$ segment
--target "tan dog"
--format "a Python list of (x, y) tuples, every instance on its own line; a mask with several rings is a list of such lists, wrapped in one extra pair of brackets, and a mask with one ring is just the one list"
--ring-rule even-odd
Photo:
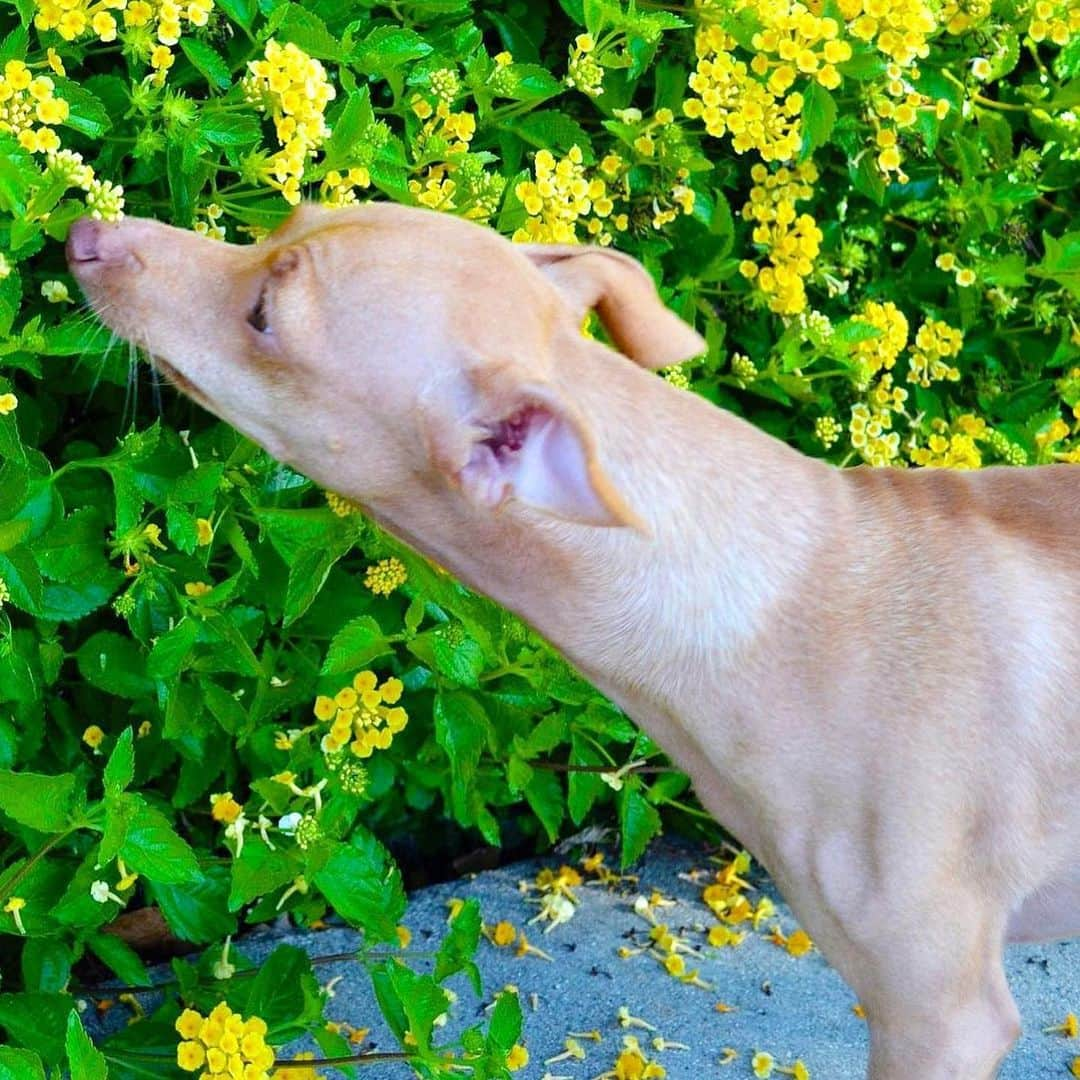
[[(702, 339), (660, 304), (650, 279), (633, 260), (605, 249), (515, 246), (485, 228), (430, 212), (376, 204), (344, 212), (302, 206), (267, 243), (233, 247), (145, 220), (76, 223), (68, 243), (71, 269), (111, 327), (152, 352), (183, 391), (313, 479), (361, 503), (385, 526), (530, 622), (657, 740), (692, 778), (700, 799), (772, 872), (801, 921), (857, 993), (870, 1019), (872, 1080), (988, 1080), (1020, 1029), (1000, 960), (1005, 938), (1052, 939), (1080, 932), (1080, 468), (838, 472), (647, 371), (702, 352)], [(579, 329), (585, 309), (594, 306), (624, 355), (580, 336)]]

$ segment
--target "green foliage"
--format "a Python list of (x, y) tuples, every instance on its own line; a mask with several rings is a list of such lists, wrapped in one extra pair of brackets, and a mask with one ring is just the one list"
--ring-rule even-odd
[[(1044, 20), (1030, 4), (888, 4), (904, 31), (929, 19), (920, 50), (860, 21), (861, 0), (831, 1), (798, 30), (798, 64), (783, 66), (798, 7), (708, 0), (672, 11), (613, 0), (373, 3), (197, 0), (171, 29), (156, 3), (144, 23), (130, 1), (78, 22), (87, 5), (20, 0), (0, 16), (3, 86), (42, 105), (0, 112), (0, 917), (0, 1077), (39, 1078), (60, 1067), (79, 1077), (174, 1075), (181, 1007), (262, 1016), (274, 1046), (308, 1032), (331, 1057), (348, 1051), (322, 1027), (323, 998), (307, 957), (283, 947), (255, 972), (229, 936), (284, 913), (303, 926), (334, 913), (357, 928), (381, 1009), (418, 1075), (502, 1077), (522, 1024), (515, 995), (501, 994), (485, 1026), (441, 1042), (445, 979), (463, 971), (477, 987), (481, 912), (468, 903), (451, 920), (430, 969), (415, 970), (399, 929), (405, 910), (404, 880), (390, 852), (405, 836), (436, 860), (451, 821), (461, 847), (504, 840), (541, 848), (586, 822), (618, 826), (623, 864), (634, 860), (667, 819), (687, 826), (702, 817), (654, 746), (528, 629), (176, 394), (156, 392), (152, 422), (123, 350), (75, 302), (60, 245), (82, 213), (147, 215), (242, 243), (273, 229), (302, 196), (338, 206), (376, 197), (458, 213), (519, 239), (609, 242), (644, 261), (670, 306), (705, 334), (708, 353), (664, 376), (835, 464), (954, 465), (1080, 460), (1080, 233), (1076, 232), (1080, 48), (1061, 4)], [(148, 982), (142, 959), (107, 927), (122, 910), (154, 905), (177, 937), (209, 948), (199, 965), (178, 962), (163, 1009), (94, 1050), (71, 1006), (88, 955), (129, 986)], [(281, 78), (306, 90), (285, 109)]]

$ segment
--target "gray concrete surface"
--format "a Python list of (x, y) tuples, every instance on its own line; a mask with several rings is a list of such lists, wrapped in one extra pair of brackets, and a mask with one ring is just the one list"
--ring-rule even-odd
[[(685, 985), (673, 978), (647, 952), (627, 959), (618, 957), (619, 946), (645, 945), (649, 925), (634, 912), (632, 899), (655, 888), (676, 900), (674, 907), (657, 910), (662, 921), (681, 934), (685, 928), (706, 928), (717, 922), (701, 900), (704, 877), (699, 885), (685, 879), (694, 868), (710, 870), (710, 864), (700, 850), (669, 842), (654, 844), (638, 870), (641, 882), (612, 890), (594, 885), (577, 888), (578, 904), (572, 920), (543, 933), (543, 923), (527, 926), (537, 905), (518, 889), (543, 867), (558, 867), (557, 855), (516, 864), (412, 894), (407, 924), (414, 931), (413, 949), (439, 940), (451, 897), (477, 897), (486, 923), (509, 920), (554, 958), (516, 957), (514, 949), (481, 943), (485, 999), (478, 1000), (463, 977), (450, 982), (459, 996), (449, 1028), (474, 1023), (493, 992), (509, 984), (519, 987), (530, 1063), (517, 1076), (538, 1080), (546, 1076), (590, 1080), (611, 1069), (626, 1033), (616, 1020), (620, 1005), (649, 1022), (664, 1039), (686, 1044), (690, 1049), (651, 1050), (649, 1031), (633, 1031), (672, 1080), (753, 1076), (750, 1060), (758, 1049), (787, 1066), (798, 1057), (809, 1067), (812, 1080), (862, 1080), (867, 1058), (866, 1024), (853, 1013), (854, 996), (816, 951), (795, 958), (760, 934), (749, 934), (741, 947), (720, 949), (705, 947), (703, 932), (687, 929), (688, 941), (701, 947), (702, 957), (689, 957), (711, 990)], [(1041, 1031), (1080, 1009), (1080, 942), (1010, 947), (1007, 958), (1009, 981), (1021, 1009), (1025, 1034), (1001, 1071), (1002, 1080), (1069, 1077), (1069, 1062), (1080, 1055), (1080, 1041)], [(339, 976), (329, 1016), (372, 1031), (365, 1046), (382, 1050), (397, 1049), (382, 1023), (365, 973), (353, 962), (318, 967), (321, 982)], [(249, 934), (239, 948), (255, 962), (284, 940), (320, 956), (351, 949), (356, 938), (347, 930), (293, 933), (282, 928)], [(588, 1053), (584, 1060), (544, 1061), (561, 1053), (568, 1033), (599, 1030), (603, 1041), (579, 1040)], [(758, 875), (753, 882), (777, 900), (778, 921), (786, 933), (797, 927), (770, 884)], [(389, 1080), (412, 1075), (395, 1064), (362, 1071)], [(722, 1048), (732, 1047), (739, 1056), (726, 1068), (719, 1065)], [(716, 1012), (717, 1001), (734, 1011)]]

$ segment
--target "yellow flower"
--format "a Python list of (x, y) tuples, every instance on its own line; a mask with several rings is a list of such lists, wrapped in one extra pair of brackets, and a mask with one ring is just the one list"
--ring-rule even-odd
[(393, 557), (381, 560), (367, 569), (363, 585), (376, 595), (388, 596), (397, 588), (406, 582), (408, 575), (405, 566), (399, 559)]
[(233, 824), (243, 813), (243, 806), (234, 799), (231, 792), (210, 795), (212, 819), (227, 824)]
[(496, 924), (491, 933), (491, 939), (495, 945), (502, 947), (512, 945), (516, 939), (517, 935), (517, 930), (510, 921), (503, 920)]
[(184, 586), (184, 590), (186, 595), (193, 598), (198, 598), (206, 595), (212, 591), (213, 587), (209, 584), (205, 582), (200, 581), (198, 582), (187, 582)]
[(813, 942), (807, 933), (801, 929), (796, 929), (787, 939), (785, 946), (786, 950), (792, 955), (797, 957), (805, 955), (813, 949)]
[(775, 1067), (775, 1061), (773, 1057), (766, 1052), (759, 1051), (752, 1057), (751, 1066), (755, 1076), (759, 1078), (767, 1078), (771, 1076)]
[(14, 411), (18, 405), (18, 399), (14, 393), (7, 392), (0, 395), (0, 416), (8, 415)]
[(82, 735), (82, 741), (88, 746), (95, 750), (101, 745), (105, 738), (105, 733), (98, 725), (90, 725), (84, 731)]
[(200, 1068), (204, 1063), (206, 1059), (205, 1049), (200, 1043), (192, 1041), (186, 1041), (178, 1044), (177, 1051), (177, 1063), (180, 1068), (192, 1072)]
[(198, 546), (207, 546), (212, 542), (214, 534), (213, 526), (209, 520), (205, 518), (198, 518), (196, 521), (196, 541)]
[(49, 47), (46, 54), (47, 62), (54, 73), (62, 77), (66, 76), (66, 71), (62, 60), (56, 52), (55, 48)]
[(4, 905), (3, 912), (11, 915), (19, 933), (25, 935), (26, 931), (22, 920), (21, 911), (26, 905), (26, 899), (16, 896), (11, 896)]
[(511, 1071), (516, 1071), (526, 1066), (529, 1062), (529, 1054), (527, 1048), (521, 1044), (515, 1044), (508, 1053), (506, 1060), (506, 1067)]

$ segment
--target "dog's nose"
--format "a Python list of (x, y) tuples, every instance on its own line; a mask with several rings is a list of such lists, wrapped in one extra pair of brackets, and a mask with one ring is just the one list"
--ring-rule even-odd
[(101, 260), (101, 223), (95, 219), (86, 217), (77, 220), (70, 226), (66, 249), (69, 265), (96, 262)]

